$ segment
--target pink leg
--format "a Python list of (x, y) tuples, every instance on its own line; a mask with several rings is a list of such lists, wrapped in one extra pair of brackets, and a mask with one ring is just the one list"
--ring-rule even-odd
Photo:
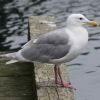
[(58, 73), (60, 80), (59, 84), (63, 85), (61, 86), (67, 88), (72, 88), (71, 83), (69, 82), (64, 82), (61, 75), (60, 67), (58, 65)]
[[(54, 66), (55, 78), (55, 83), (62, 86), (62, 87), (75, 89), (74, 86), (73, 88), (70, 82), (64, 82), (61, 75), (60, 68), (60, 67), (56, 65)], [(58, 79), (59, 76), (59, 81)]]
[(57, 85), (58, 81), (58, 68), (56, 64), (54, 67), (55, 78), (55, 82)]

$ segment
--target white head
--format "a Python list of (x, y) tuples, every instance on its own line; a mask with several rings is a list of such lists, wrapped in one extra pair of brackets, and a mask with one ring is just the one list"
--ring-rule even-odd
[(80, 14), (72, 14), (68, 17), (67, 21), (67, 25), (80, 26), (84, 25), (82, 24), (87, 24), (93, 26), (98, 26), (98, 25), (95, 21), (91, 21), (87, 19), (84, 15)]

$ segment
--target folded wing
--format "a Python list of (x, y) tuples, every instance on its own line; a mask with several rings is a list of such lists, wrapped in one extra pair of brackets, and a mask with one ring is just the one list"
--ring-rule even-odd
[(64, 29), (58, 29), (60, 30), (53, 31), (40, 36), (39, 38), (35, 40), (35, 42), (32, 40), (29, 41), (26, 46), (25, 45), (21, 51), (22, 56), (27, 59), (33, 61), (45, 62), (49, 62), (49, 60), (54, 59), (58, 59), (63, 57), (68, 53), (71, 46), (72, 45), (69, 45), (68, 35), (66, 33)]

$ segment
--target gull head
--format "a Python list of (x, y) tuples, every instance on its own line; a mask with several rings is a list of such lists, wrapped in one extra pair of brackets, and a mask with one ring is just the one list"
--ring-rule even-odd
[(80, 14), (72, 14), (68, 17), (67, 21), (67, 25), (79, 26), (83, 26), (81, 25), (85, 24), (96, 27), (97, 25), (98, 27), (98, 23), (97, 22), (88, 20), (84, 15)]

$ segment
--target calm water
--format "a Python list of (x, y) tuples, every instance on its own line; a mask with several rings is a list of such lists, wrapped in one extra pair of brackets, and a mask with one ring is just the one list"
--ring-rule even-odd
[[(21, 47), (26, 41), (27, 43), (27, 37), (28, 29), (27, 31), (28, 23), (28, 17), (32, 15), (45, 15), (49, 16), (50, 15), (55, 16), (57, 25), (60, 27), (66, 26), (65, 25), (66, 23), (65, 22), (68, 15), (68, 14), (73, 13), (81, 13), (85, 15), (90, 19), (94, 19), (100, 22), (100, 0), (0, 0), (0, 50), (16, 49)], [(95, 28), (91, 28), (87, 27), (88, 30), (90, 35), (89, 42), (89, 44), (82, 54), (82, 55), (78, 57), (78, 58), (70, 63), (68, 63), (70, 76), (72, 83), (78, 90), (75, 92), (76, 96), (76, 100), (96, 100), (100, 99), (100, 27)]]

